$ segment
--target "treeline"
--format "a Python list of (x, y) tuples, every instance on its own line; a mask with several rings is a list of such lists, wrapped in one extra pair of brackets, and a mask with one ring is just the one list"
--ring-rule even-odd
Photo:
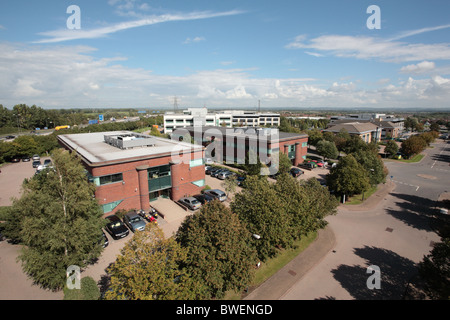
[[(55, 149), (59, 147), (57, 136), (61, 134), (70, 134), (96, 132), (121, 131), (133, 131), (141, 128), (145, 128), (162, 123), (162, 116), (157, 116), (159, 117), (141, 118), (140, 120), (131, 122), (115, 122), (83, 126), (78, 126), (56, 131), (49, 135), (27, 135), (19, 136), (11, 142), (0, 141), (0, 163), (9, 162), (15, 158), (21, 158), (24, 156), (31, 156), (35, 154), (44, 155), (50, 154)], [(150, 134), (158, 135), (160, 133), (154, 130)]]
[(112, 118), (122, 118), (125, 116), (135, 116), (139, 115), (138, 110), (134, 109), (82, 109), (78, 108), (68, 109), (44, 109), (35, 105), (29, 106), (25, 104), (19, 104), (14, 106), (11, 110), (0, 104), (0, 134), (5, 134), (17, 132), (21, 130), (34, 130), (38, 128), (42, 129), (46, 127), (50, 129), (63, 125), (73, 126), (78, 125), (88, 124), (89, 120), (98, 119), (98, 115), (102, 114), (105, 120)]
[(292, 119), (281, 116), (279, 129), (281, 132), (296, 133), (307, 133), (311, 130), (316, 129), (325, 129), (329, 123), (329, 119)]

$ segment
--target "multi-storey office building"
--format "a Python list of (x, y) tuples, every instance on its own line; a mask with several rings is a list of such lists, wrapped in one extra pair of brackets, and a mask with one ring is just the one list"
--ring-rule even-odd
[(244, 163), (247, 153), (251, 150), (254, 155), (258, 155), (262, 161), (269, 158), (279, 152), (285, 153), (291, 160), (294, 166), (303, 162), (306, 157), (307, 151), (308, 135), (302, 134), (279, 132), (279, 129), (265, 128), (241, 127), (235, 128), (213, 127), (188, 127), (176, 131), (172, 133), (174, 139), (184, 136), (188, 133), (194, 140), (196, 144), (200, 144), (206, 147), (205, 153), (207, 157), (212, 157), (219, 162), (223, 162), (240, 164)]
[(276, 113), (260, 113), (249, 111), (236, 110), (223, 112), (212, 113), (208, 113), (207, 108), (189, 108), (181, 113), (167, 112), (164, 116), (164, 133), (170, 133), (177, 129), (193, 126), (219, 126), (223, 127), (250, 126), (254, 127), (263, 126), (280, 126), (280, 115)]
[(186, 195), (198, 194), (205, 186), (205, 170), (203, 156), (204, 147), (186, 143), (124, 131), (106, 132), (62, 135), (58, 136), (59, 143), (66, 149), (77, 153), (88, 173), (90, 179), (97, 187), (95, 195), (105, 214), (115, 212), (120, 209), (136, 209), (149, 210), (151, 201), (161, 196), (170, 198), (175, 201)]

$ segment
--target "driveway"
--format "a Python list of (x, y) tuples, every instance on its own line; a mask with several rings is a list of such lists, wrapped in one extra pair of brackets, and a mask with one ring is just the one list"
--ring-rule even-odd
[[(408, 283), (417, 273), (417, 265), (431, 250), (434, 243), (441, 241), (430, 225), (430, 214), (436, 200), (448, 189), (450, 148), (445, 142), (434, 143), (434, 148), (425, 150), (426, 157), (419, 163), (386, 162), (395, 187), (392, 192), (381, 199), (377, 206), (373, 206), (367, 210), (362, 207), (339, 206), (338, 215), (327, 217), (329, 226), (335, 234), (336, 244), (315, 267), (291, 287), (281, 298), (286, 300), (307, 299), (402, 299)], [(367, 268), (373, 264), (380, 268), (381, 289), (369, 289), (366, 282), (372, 274), (367, 272)]]
[[(32, 161), (28, 162), (24, 162), (12, 163), (5, 164), (1, 167), (0, 180), (0, 206), (8, 206), (12, 205), (11, 197), (20, 198), (21, 192), (21, 187), (24, 179), (32, 177), (36, 171), (36, 169), (32, 167)], [(49, 159), (49, 157), (42, 157), (41, 162), (43, 163), (45, 159)]]

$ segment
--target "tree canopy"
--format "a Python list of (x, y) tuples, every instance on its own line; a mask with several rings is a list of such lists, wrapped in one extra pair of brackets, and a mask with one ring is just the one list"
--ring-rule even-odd
[(34, 177), (25, 181), (23, 185), (23, 196), (19, 199), (15, 199), (11, 208), (10, 213), (5, 225), (5, 233), (9, 237), (25, 245), (19, 258), (25, 272), (31, 276), (35, 282), (46, 288), (59, 289), (64, 286), (66, 277), (66, 269), (73, 264), (83, 268), (93, 259), (97, 258), (102, 250), (101, 241), (103, 221), (102, 214), (97, 202), (93, 197), (95, 186), (87, 181), (84, 168), (76, 156), (59, 149), (52, 154), (53, 168), (44, 170)]
[(224, 293), (229, 290), (240, 290), (248, 286), (253, 276), (253, 270), (257, 261), (256, 252), (251, 245), (253, 239), (250, 232), (240, 220), (237, 215), (219, 201), (212, 201), (201, 208), (199, 212), (186, 218), (176, 234), (176, 240), (184, 248), (188, 249), (188, 255), (184, 265), (194, 281), (203, 288), (201, 297), (206, 299), (223, 297)]

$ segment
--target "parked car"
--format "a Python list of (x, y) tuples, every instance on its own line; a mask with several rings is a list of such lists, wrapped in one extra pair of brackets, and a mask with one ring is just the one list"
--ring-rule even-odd
[(31, 160), (30, 156), (23, 156), (22, 158), (22, 162), (30, 162)]
[(32, 164), (33, 168), (37, 168), (41, 165), (42, 165), (41, 161), (39, 160), (35, 160), (37, 161), (33, 161)]
[(211, 173), (216, 171), (221, 169), (219, 168), (210, 166), (206, 166), (208, 167), (205, 170), (205, 174), (207, 175), (211, 175)]
[(7, 136), (4, 138), (8, 140), (15, 139), (15, 136), (11, 135)]
[(143, 231), (145, 228), (146, 224), (142, 217), (134, 210), (130, 211), (124, 215), (123, 220), (126, 226), (133, 232), (139, 231)]
[(212, 164), (215, 162), (211, 159), (213, 158), (206, 158), (205, 160), (205, 164)]
[(245, 176), (238, 176), (237, 179), (237, 185), (240, 186), (242, 185), (246, 178)]
[(106, 231), (112, 236), (112, 238), (116, 240), (122, 238), (126, 237), (129, 233), (128, 229), (122, 221), (115, 215), (112, 215), (105, 218), (108, 222), (106, 226), (105, 227)]
[(229, 170), (225, 169), (221, 169), (216, 171), (210, 174), (212, 175), (210, 176), (218, 178), (219, 174), (226, 172), (229, 172)]
[(18, 157), (13, 157), (11, 160), (11, 162), (15, 163), (20, 162), (21, 159)]
[(39, 161), (40, 160), (40, 156), (36, 154), (35, 155), (34, 154), (32, 158), (33, 160), (34, 161)]
[(101, 244), (103, 248), (105, 248), (109, 245), (109, 241), (105, 233), (103, 231), (102, 234), (102, 238), (101, 236), (100, 244)]
[(217, 178), (221, 180), (224, 180), (229, 177), (233, 175), (234, 175), (234, 173), (230, 171), (223, 171), (218, 174)]
[(211, 196), (206, 194), (200, 194), (192, 196), (196, 199), (203, 205), (215, 199)]
[(226, 200), (227, 196), (226, 195), (222, 190), (216, 189), (205, 190), (204, 194), (208, 195), (214, 198), (215, 199), (217, 199), (222, 202)]
[(52, 161), (50, 159), (46, 159), (45, 161), (44, 159), (44, 164), (43, 164), (46, 168), (51, 166), (52, 165)]
[(305, 171), (300, 170), (302, 169), (296, 168), (291, 168), (290, 173), (293, 177), (297, 177), (305, 173), (303, 172)]
[(183, 205), (187, 207), (191, 210), (196, 210), (200, 208), (202, 204), (201, 203), (199, 200), (194, 197), (184, 197), (179, 200), (179, 202)]

